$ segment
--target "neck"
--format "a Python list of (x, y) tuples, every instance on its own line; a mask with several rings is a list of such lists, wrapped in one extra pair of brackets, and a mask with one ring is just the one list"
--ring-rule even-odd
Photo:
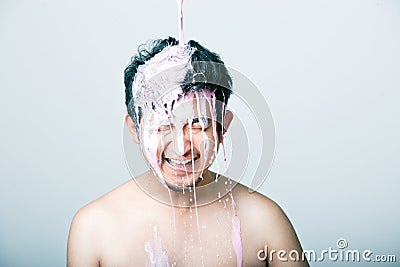
[(179, 207), (197, 207), (209, 204), (219, 199), (228, 193), (234, 186), (236, 182), (232, 181), (225, 177), (221, 176), (216, 177), (216, 174), (207, 170), (203, 172), (203, 180), (193, 187), (180, 187), (164, 186), (157, 178), (152, 171), (148, 171), (145, 175), (138, 177), (136, 180), (139, 186), (148, 194), (156, 200), (170, 206)]

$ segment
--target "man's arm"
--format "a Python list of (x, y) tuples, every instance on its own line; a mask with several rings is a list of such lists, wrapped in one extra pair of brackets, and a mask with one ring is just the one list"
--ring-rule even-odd
[[(307, 261), (302, 261), (302, 249), (299, 241), (293, 227), (288, 218), (279, 205), (270, 199), (256, 192), (249, 194), (246, 188), (247, 192), (240, 190), (237, 195), (241, 195), (241, 199), (238, 200), (238, 205), (239, 216), (243, 222), (242, 233), (244, 238), (251, 250), (247, 250), (246, 258), (250, 261), (253, 259), (258, 259), (261, 261), (266, 261), (269, 267), (288, 266), (304, 267), (309, 266)], [(297, 253), (299, 256), (299, 261), (290, 259), (296, 257)], [(262, 257), (264, 260), (257, 258)]]
[(99, 262), (98, 239), (98, 235), (96, 235), (96, 224), (97, 222), (95, 214), (91, 209), (87, 206), (83, 208), (75, 215), (71, 224), (68, 241), (67, 256), (67, 267), (96, 267), (100, 266)]
[(283, 266), (289, 266), (308, 267), (309, 265), (306, 259), (304, 261), (302, 258), (302, 248), (294, 229), (290, 221), (286, 215), (280, 207), (274, 201), (270, 208), (272, 215), (266, 222), (266, 225), (270, 225), (275, 227), (270, 229), (267, 239), (269, 244), (271, 244), (269, 254), (275, 249), (275, 252), (268, 261), (268, 266), (272, 267)]

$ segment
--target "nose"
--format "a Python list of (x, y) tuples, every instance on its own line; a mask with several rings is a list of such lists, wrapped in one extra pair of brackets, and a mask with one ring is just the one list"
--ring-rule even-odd
[(176, 131), (175, 142), (175, 143), (177, 147), (175, 148), (177, 152), (178, 152), (180, 156), (183, 156), (191, 151), (191, 147), (192, 145), (191, 141), (192, 141), (191, 131), (188, 126), (189, 125), (185, 125), (185, 126)]

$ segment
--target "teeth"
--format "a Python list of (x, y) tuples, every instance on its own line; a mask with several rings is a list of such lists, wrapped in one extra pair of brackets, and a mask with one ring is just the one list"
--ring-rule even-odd
[(180, 165), (184, 165), (191, 162), (192, 161), (191, 159), (184, 161), (177, 160), (173, 159), (169, 159), (170, 162), (174, 164)]

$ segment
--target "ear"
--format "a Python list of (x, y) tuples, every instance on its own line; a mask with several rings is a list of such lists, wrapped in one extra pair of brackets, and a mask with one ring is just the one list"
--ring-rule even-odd
[(233, 114), (230, 110), (226, 110), (223, 122), (223, 129), (222, 134), (224, 135), (227, 131), (227, 130), (229, 127), (233, 119)]
[(136, 144), (139, 144), (139, 140), (138, 135), (135, 124), (132, 119), (129, 115), (130, 114), (126, 114), (125, 118), (125, 122), (127, 126), (133, 137)]

